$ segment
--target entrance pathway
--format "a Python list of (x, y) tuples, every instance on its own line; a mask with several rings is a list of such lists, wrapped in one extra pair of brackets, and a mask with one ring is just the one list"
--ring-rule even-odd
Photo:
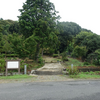
[(57, 75), (62, 74), (62, 72), (64, 68), (64, 66), (62, 66), (60, 62), (56, 63), (45, 63), (45, 65), (43, 67), (36, 70), (36, 74), (41, 75)]

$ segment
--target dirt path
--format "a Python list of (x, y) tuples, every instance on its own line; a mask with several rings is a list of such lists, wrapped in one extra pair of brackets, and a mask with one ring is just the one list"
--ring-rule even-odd
[(37, 71), (52, 71), (50, 72), (55, 71), (62, 71), (64, 67), (59, 61), (57, 62), (58, 59), (57, 58), (49, 57), (45, 57), (43, 58), (45, 61), (45, 65), (41, 68), (37, 69)]
[(58, 71), (64, 68), (64, 65), (63, 67), (61, 63), (45, 63), (45, 64), (42, 68), (36, 69), (39, 70), (52, 71), (52, 70), (57, 71)]

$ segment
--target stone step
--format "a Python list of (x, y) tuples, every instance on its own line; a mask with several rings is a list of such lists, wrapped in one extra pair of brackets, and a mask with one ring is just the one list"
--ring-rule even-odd
[(35, 71), (35, 74), (38, 75), (58, 75), (62, 74), (62, 71)]

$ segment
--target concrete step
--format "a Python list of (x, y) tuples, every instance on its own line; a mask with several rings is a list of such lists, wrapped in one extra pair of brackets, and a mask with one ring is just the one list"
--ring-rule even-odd
[(44, 63), (46, 64), (42, 67), (34, 71), (35, 70), (31, 71), (31, 75), (33, 72), (33, 74), (42, 75), (58, 75), (62, 74), (63, 69), (64, 67), (60, 64), (62, 63)]
[(62, 74), (62, 71), (35, 71), (35, 74), (38, 75), (58, 75)]

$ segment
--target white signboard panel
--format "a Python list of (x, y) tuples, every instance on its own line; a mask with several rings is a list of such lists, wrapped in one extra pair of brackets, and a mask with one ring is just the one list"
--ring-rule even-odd
[(7, 68), (10, 69), (18, 69), (19, 67), (19, 61), (8, 61), (7, 64)]

